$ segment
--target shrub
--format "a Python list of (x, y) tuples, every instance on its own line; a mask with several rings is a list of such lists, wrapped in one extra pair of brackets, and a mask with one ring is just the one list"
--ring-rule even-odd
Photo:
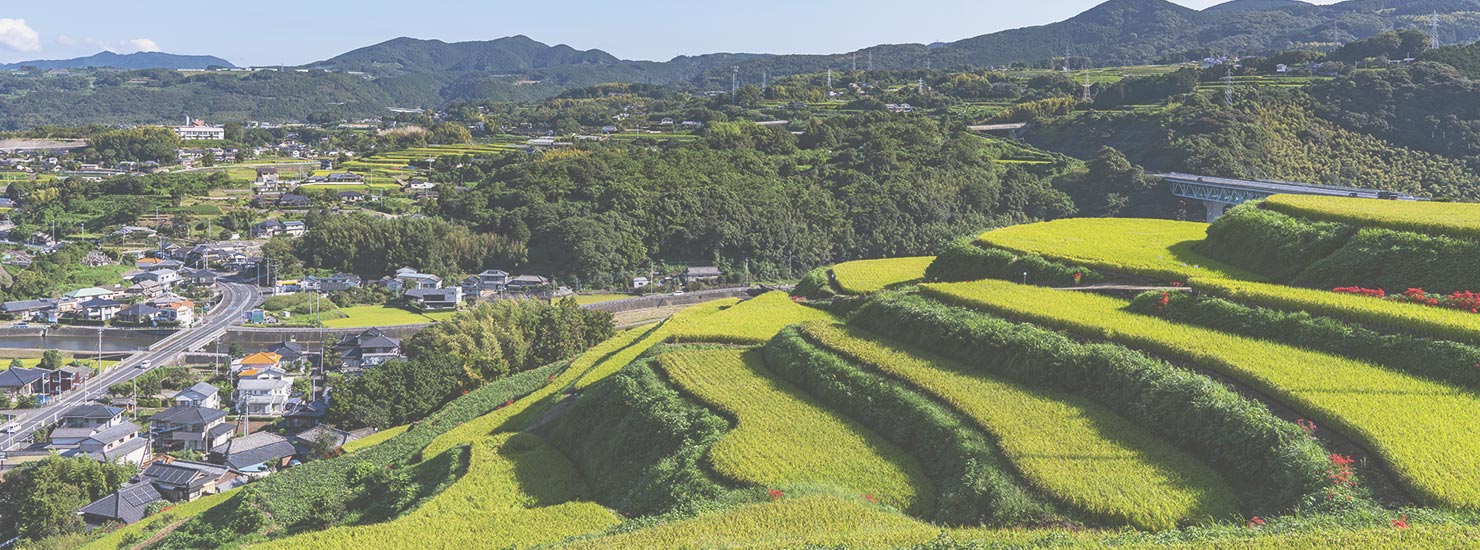
[(1385, 229), (1364, 228), (1335, 253), (1314, 263), (1293, 281), (1296, 285), (1326, 289), (1345, 286), (1358, 286), (1396, 291), (1415, 287), (1445, 294), (1473, 289), (1480, 271), (1480, 242), (1461, 239)]
[(1209, 257), (1220, 260), (1277, 281), (1291, 281), (1313, 263), (1333, 253), (1350, 239), (1357, 229), (1345, 224), (1330, 222), (1311, 222), (1259, 207), (1259, 203), (1246, 203), (1228, 211), (1211, 224), (1207, 231), (1207, 238), (1198, 246), (1198, 250)]
[(591, 489), (597, 501), (633, 516), (671, 512), (694, 513), (707, 501), (718, 497), (726, 488), (711, 479), (701, 463), (709, 448), (730, 428), (727, 421), (682, 397), (651, 369), (651, 359), (641, 359), (589, 387), (559, 415), (535, 431), (568, 457), (584, 478), (591, 481)]
[(1054, 286), (1069, 286), (1098, 283), (1104, 279), (1102, 275), (1090, 269), (1051, 262), (1035, 254), (1017, 254), (1006, 250), (979, 246), (969, 238), (951, 242), (926, 269), (923, 279), (934, 282), (957, 282), (989, 278), (1019, 281), (1023, 280), (1023, 273), (1027, 272), (1027, 281), (1031, 284)]
[(799, 281), (792, 291), (792, 295), (816, 300), (829, 299), (836, 296), (837, 292), (833, 285), (831, 270), (825, 266), (813, 269)]

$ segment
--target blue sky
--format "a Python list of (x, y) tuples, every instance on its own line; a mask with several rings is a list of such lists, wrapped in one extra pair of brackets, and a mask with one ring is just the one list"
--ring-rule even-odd
[[(245, 2), (191, 2), (152, 0), (79, 0), (58, 2), (5, 2), (0, 8), (0, 62), (77, 57), (107, 50), (123, 53), (158, 50), (174, 53), (218, 55), (240, 65), (303, 64), (399, 36), (457, 41), (486, 40), (520, 33), (549, 44), (564, 43), (580, 49), (598, 48), (625, 59), (667, 60), (677, 55), (722, 52), (796, 53), (836, 53), (881, 43), (951, 41), (1000, 30), (1060, 21), (1094, 5), (1096, 0), (917, 0), (906, 2), (871, 0), (756, 0), (723, 2), (711, 0), (660, 0), (633, 2), (589, 0), (520, 1), (256, 0)], [(1175, 0), (1199, 9), (1222, 0)]]

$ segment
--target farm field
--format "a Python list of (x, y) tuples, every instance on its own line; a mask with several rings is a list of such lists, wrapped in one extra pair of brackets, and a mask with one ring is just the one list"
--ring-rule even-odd
[[(600, 303), (632, 298), (634, 295), (607, 293), (601, 294), (580, 294), (573, 296), (578, 305), (584, 305)], [(560, 301), (558, 299), (552, 299), (552, 303)]]
[(667, 340), (678, 330), (685, 326), (705, 323), (718, 313), (735, 305), (739, 299), (729, 298), (699, 304), (680, 311), (656, 327), (641, 326), (624, 331), (617, 336), (600, 344), (573, 360), (571, 370), (580, 373), (579, 378), (572, 383), (573, 389), (582, 390), (610, 375), (628, 364), (650, 348)]
[(1417, 499), (1430, 504), (1467, 509), (1480, 509), (1480, 440), (1472, 436), (1480, 431), (1480, 397), (1458, 388), (1362, 362), (1180, 324), (1127, 312), (1125, 300), (1089, 294), (1065, 292), (998, 281), (925, 285), (922, 289), (929, 296), (1146, 350), (1226, 375), (1276, 398), (1318, 424), (1341, 430), (1380, 457)]
[(1408, 201), (1300, 195), (1275, 195), (1266, 199), (1260, 206), (1290, 215), (1318, 220), (1342, 222), (1360, 226), (1368, 226), (1469, 239), (1480, 238), (1480, 204)]
[(839, 287), (845, 292), (851, 294), (867, 294), (880, 291), (892, 286), (923, 279), (925, 270), (935, 258), (931, 256), (852, 261), (834, 265), (832, 271)]
[(994, 438), (1028, 482), (1087, 515), (1150, 530), (1166, 530), (1184, 522), (1235, 517), (1237, 497), (1218, 473), (1126, 420), (1085, 399), (1027, 388), (996, 379), (955, 362), (883, 342), (879, 337), (856, 329), (816, 322), (803, 325), (803, 335), (823, 347), (915, 386), (963, 413)]
[(1260, 280), (1256, 275), (1205, 257), (1193, 251), (1191, 246), (1205, 238), (1208, 225), (1203, 223), (1149, 219), (1097, 218), (1072, 218), (1053, 221), (1012, 226), (987, 232), (976, 238), (979, 244), (1020, 253), (1034, 253), (1052, 260), (1080, 264), (1093, 269), (1178, 281), (1197, 276)]
[(826, 312), (795, 303), (784, 292), (773, 291), (740, 303), (713, 316), (702, 323), (690, 323), (674, 330), (671, 339), (681, 342), (704, 342), (746, 344), (760, 344), (770, 339), (785, 326), (810, 320), (831, 319), (831, 315)]
[(1480, 316), (1467, 311), (1385, 300), (1364, 296), (1246, 281), (1240, 281), (1212, 278), (1192, 278), (1188, 285), (1203, 292), (1226, 297), (1234, 301), (1254, 305), (1326, 316), (1366, 325), (1382, 330), (1434, 338), (1449, 339), (1480, 345)]
[(823, 483), (850, 488), (860, 494), (871, 494), (881, 502), (919, 514), (933, 507), (934, 489), (913, 458), (865, 428), (830, 411), (795, 388), (769, 375), (758, 352), (729, 349), (681, 349), (660, 354), (657, 363), (674, 385), (734, 419), (735, 427), (710, 450), (709, 461), (720, 475), (740, 483), (772, 488)]
[(483, 438), (472, 445), (468, 471), (450, 487), (415, 510), (389, 522), (360, 526), (340, 527), (278, 540), (261, 547), (276, 548), (350, 549), (439, 546), (438, 542), (498, 541), (502, 544), (525, 546), (556, 542), (573, 535), (600, 531), (621, 521), (618, 515), (594, 503), (584, 501), (586, 488), (567, 459), (537, 437), (526, 433), (510, 433)]
[(408, 430), (411, 426), (408, 424), (382, 430), (371, 435), (346, 443), (342, 448), (346, 453), (350, 453), (370, 447), (388, 440)]
[(444, 320), (452, 316), (454, 312), (440, 312), (418, 313), (392, 306), (378, 305), (366, 305), (337, 309), (346, 317), (333, 319), (326, 319), (323, 323), (326, 328), (364, 328), (380, 326), (410, 325), (430, 323)]

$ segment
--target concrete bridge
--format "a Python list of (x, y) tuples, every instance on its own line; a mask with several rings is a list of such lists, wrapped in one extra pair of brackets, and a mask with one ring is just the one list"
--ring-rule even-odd
[(1421, 200), (1416, 197), (1401, 193), (1361, 188), (1320, 185), (1267, 180), (1250, 180), (1172, 173), (1152, 174), (1168, 183), (1174, 196), (1201, 201), (1207, 210), (1207, 221), (1211, 222), (1223, 213), (1228, 207), (1278, 194), (1298, 194), (1400, 200)]

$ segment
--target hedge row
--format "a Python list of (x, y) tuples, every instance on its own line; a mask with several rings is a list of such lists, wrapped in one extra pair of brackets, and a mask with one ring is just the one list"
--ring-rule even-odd
[(968, 309), (955, 307), (914, 295), (893, 295), (874, 298), (851, 317), (850, 323), (956, 359), (1026, 385), (1082, 394), (1222, 470), (1234, 481), (1244, 484), (1250, 507), (1288, 509), (1298, 506), (1306, 496), (1326, 490), (1327, 452), (1296, 425), (1274, 416), (1263, 404), (1247, 399), (1208, 377), (1178, 368), (1119, 345), (1078, 343), (1065, 335), (1030, 324), (1020, 324)]
[(1016, 479), (1001, 452), (980, 432), (954, 412), (884, 376), (868, 372), (806, 340), (796, 327), (787, 327), (764, 347), (767, 366), (782, 378), (803, 389), (833, 409), (861, 423), (899, 447), (909, 450), (940, 491), (937, 508), (930, 520), (948, 525), (1022, 525), (1047, 523), (1054, 518), (1054, 511)]
[(834, 298), (838, 293), (833, 285), (830, 267), (822, 266), (809, 271), (797, 284), (790, 295), (818, 300)]
[(1239, 267), (1276, 281), (1289, 281), (1298, 276), (1315, 262), (1332, 254), (1350, 239), (1357, 229), (1349, 225), (1332, 222), (1311, 222), (1259, 207), (1259, 203), (1247, 203), (1227, 211), (1209, 226), (1206, 239), (1199, 245), (1198, 251), (1210, 257)]
[(1335, 253), (1316, 262), (1293, 282), (1297, 285), (1325, 289), (1354, 285), (1371, 288), (1383, 288), (1395, 294), (1412, 287), (1445, 294), (1458, 291), (1476, 290), (1480, 277), (1480, 243), (1469, 240), (1376, 228), (1364, 228)]
[(727, 490), (707, 475), (701, 464), (709, 448), (731, 428), (726, 420), (684, 398), (653, 370), (650, 356), (638, 360), (588, 388), (552, 420), (535, 431), (569, 458), (588, 483), (598, 502), (633, 516), (667, 513), (693, 514)]
[(1480, 348), (1451, 341), (1380, 333), (1364, 326), (1327, 317), (1318, 317), (1305, 312), (1291, 312), (1245, 305), (1214, 297), (1194, 296), (1181, 292), (1169, 294), (1167, 303), (1163, 306), (1161, 292), (1148, 292), (1137, 297), (1130, 307), (1137, 312), (1244, 336), (1274, 341), (1371, 362), (1390, 368), (1474, 389), (1480, 388)]
[[(1078, 284), (1091, 284), (1103, 281), (1104, 277), (1098, 273), (1080, 266), (1069, 266), (1049, 261), (1035, 254), (1017, 254), (1006, 250), (980, 246), (971, 239), (961, 239), (953, 242), (941, 251), (926, 270), (924, 280), (931, 282), (959, 282), (992, 278), (1022, 282), (1026, 273), (1029, 284), (1053, 286), (1072, 286)], [(1080, 275), (1079, 281), (1075, 281), (1075, 273)]]

